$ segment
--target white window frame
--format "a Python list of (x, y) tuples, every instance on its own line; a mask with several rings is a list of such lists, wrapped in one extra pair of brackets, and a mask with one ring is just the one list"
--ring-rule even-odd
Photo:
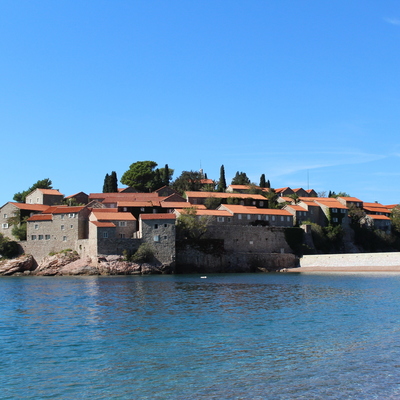
[(108, 237), (108, 232), (104, 232), (103, 231), (102, 236), (103, 239), (107, 239)]
[(125, 221), (119, 221), (118, 225), (120, 226), (118, 227), (126, 227), (127, 226), (127, 222)]
[(8, 229), (9, 227), (8, 223), (3, 223), (2, 226), (3, 229)]

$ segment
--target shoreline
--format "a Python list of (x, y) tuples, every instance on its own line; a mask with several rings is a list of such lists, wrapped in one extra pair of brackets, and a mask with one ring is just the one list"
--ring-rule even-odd
[(336, 272), (347, 272), (345, 273), (352, 272), (384, 272), (382, 273), (391, 272), (396, 272), (400, 273), (400, 265), (397, 266), (342, 266), (344, 267), (336, 266), (317, 266), (301, 267), (285, 269), (284, 273), (285, 272), (290, 273), (297, 273), (320, 272), (329, 272), (327, 273)]

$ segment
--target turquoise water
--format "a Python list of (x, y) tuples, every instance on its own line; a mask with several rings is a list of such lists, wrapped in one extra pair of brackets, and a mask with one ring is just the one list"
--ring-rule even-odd
[(400, 275), (394, 274), (234, 274), (230, 275), (211, 275), (204, 279), (199, 276), (89, 277), (4, 277), (0, 279), (0, 399), (400, 399)]

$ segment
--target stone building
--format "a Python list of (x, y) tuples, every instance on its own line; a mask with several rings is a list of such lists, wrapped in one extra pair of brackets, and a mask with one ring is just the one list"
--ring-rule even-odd
[(36, 189), (26, 196), (25, 203), (30, 204), (37, 204), (54, 205), (61, 204), (64, 197), (58, 190), (52, 189), (42, 189), (38, 188), (40, 189)]

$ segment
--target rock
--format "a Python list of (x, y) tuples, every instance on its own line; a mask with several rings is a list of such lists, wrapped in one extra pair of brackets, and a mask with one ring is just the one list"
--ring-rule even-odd
[(71, 251), (64, 252), (58, 253), (54, 255), (45, 257), (45, 259), (40, 263), (38, 267), (35, 271), (35, 275), (48, 276), (59, 275), (61, 268), (76, 261), (80, 259), (79, 255), (75, 252)]
[(0, 262), (0, 275), (6, 275), (23, 274), (28, 271), (28, 272), (34, 270), (35, 266), (36, 266), (34, 258), (30, 255), (24, 255), (14, 259), (6, 260)]

